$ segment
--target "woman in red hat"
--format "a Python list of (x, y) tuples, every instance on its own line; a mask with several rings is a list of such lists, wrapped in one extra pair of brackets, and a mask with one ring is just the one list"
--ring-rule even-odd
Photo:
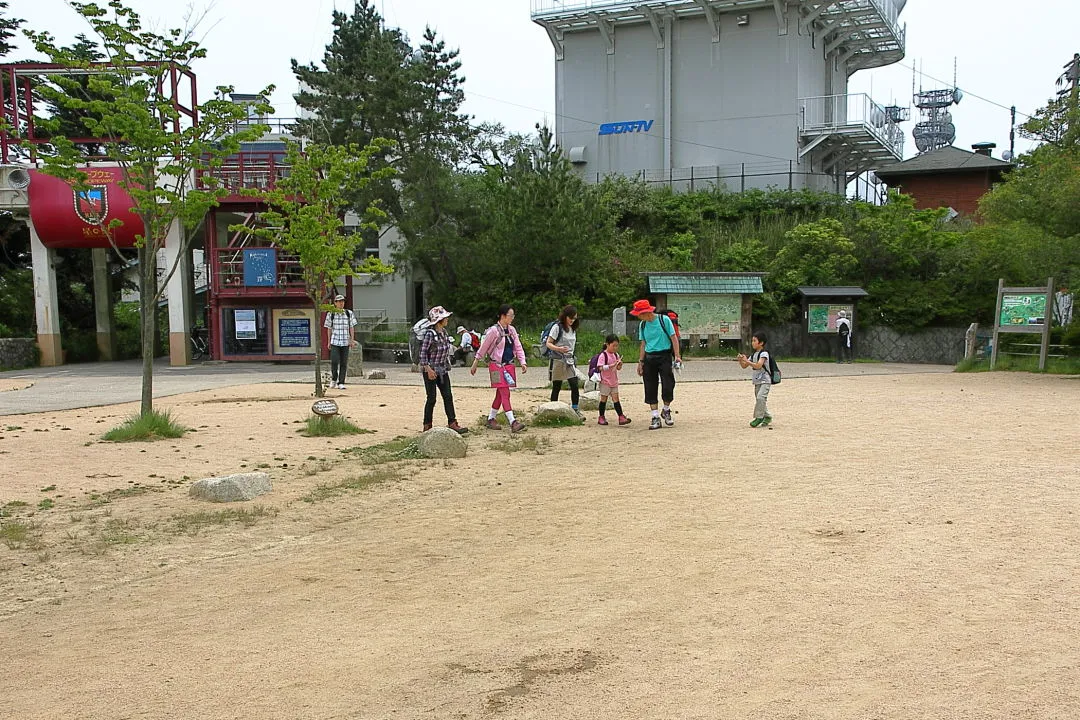
[[(650, 407), (652, 414), (649, 430), (661, 429), (663, 423), (670, 427), (674, 425), (671, 409), (674, 393), (675, 380), (673, 362), (681, 364), (680, 348), (672, 321), (666, 316), (658, 315), (654, 306), (647, 300), (636, 300), (629, 314), (641, 320), (638, 335), (640, 345), (637, 372), (643, 379), (645, 390), (645, 401)], [(658, 388), (663, 402), (663, 410), (659, 409)]]

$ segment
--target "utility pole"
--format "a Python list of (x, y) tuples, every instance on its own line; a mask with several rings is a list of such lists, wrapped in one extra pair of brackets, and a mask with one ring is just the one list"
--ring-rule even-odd
[(1080, 53), (1075, 53), (1072, 59), (1063, 66), (1064, 71), (1055, 84), (1062, 89), (1057, 92), (1060, 97), (1069, 94), (1074, 107), (1080, 94)]

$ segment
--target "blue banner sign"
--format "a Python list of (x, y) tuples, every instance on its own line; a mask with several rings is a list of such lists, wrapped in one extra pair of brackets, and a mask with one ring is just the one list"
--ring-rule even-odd
[(244, 286), (249, 287), (274, 287), (277, 283), (276, 250), (272, 248), (250, 248), (244, 250), (243, 258), (244, 278)]
[(618, 134), (641, 132), (649, 132), (654, 123), (654, 120), (640, 120), (636, 121), (629, 121), (601, 124), (599, 130), (599, 136)]
[(308, 348), (312, 346), (311, 335), (311, 321), (307, 318), (295, 318), (291, 319), (281, 318), (278, 323), (279, 346), (284, 347), (295, 347)]

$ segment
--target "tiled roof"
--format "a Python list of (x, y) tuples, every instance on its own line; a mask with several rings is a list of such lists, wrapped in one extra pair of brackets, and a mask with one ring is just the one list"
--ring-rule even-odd
[(870, 294), (862, 288), (853, 286), (823, 286), (819, 287), (807, 286), (800, 286), (798, 289), (801, 295), (809, 297), (865, 297)]
[(949, 146), (919, 155), (905, 161), (884, 166), (874, 172), (882, 180), (897, 176), (928, 173), (962, 172), (992, 170), (1007, 170), (1013, 167), (1011, 163), (992, 157)]
[(677, 294), (761, 294), (763, 291), (761, 274), (718, 273), (675, 273), (671, 274), (648, 273), (649, 292), (654, 293)]

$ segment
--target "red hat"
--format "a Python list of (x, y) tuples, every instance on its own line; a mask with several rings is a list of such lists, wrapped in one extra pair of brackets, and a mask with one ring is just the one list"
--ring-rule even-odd
[(656, 310), (654, 306), (650, 304), (648, 300), (643, 299), (635, 301), (633, 307), (630, 311), (631, 315), (636, 317), (644, 313), (650, 313)]

